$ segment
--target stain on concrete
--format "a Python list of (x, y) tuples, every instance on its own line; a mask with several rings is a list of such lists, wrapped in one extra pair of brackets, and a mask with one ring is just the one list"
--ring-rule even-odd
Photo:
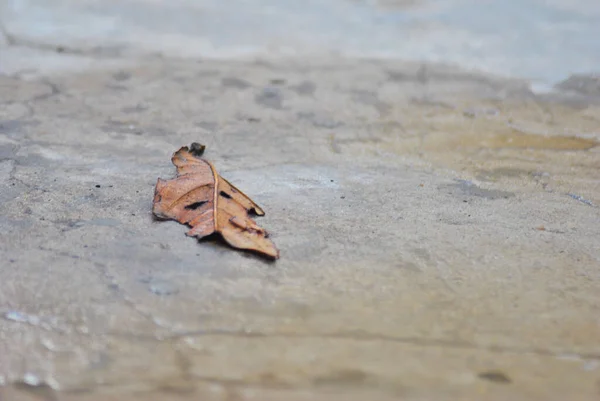
[(479, 187), (470, 181), (466, 180), (456, 180), (456, 183), (443, 186), (439, 189), (447, 190), (451, 194), (458, 196), (478, 197), (492, 200), (501, 199), (505, 199), (516, 196), (514, 193), (500, 190), (490, 190)]
[(314, 82), (306, 80), (294, 85), (290, 86), (289, 88), (297, 94), (301, 96), (313, 96), (317, 88), (317, 86)]
[(494, 181), (500, 178), (516, 178), (520, 177), (533, 176), (535, 173), (522, 169), (509, 167), (501, 167), (497, 168), (488, 170), (480, 170), (479, 173), (478, 178), (482, 180), (490, 181)]
[(299, 119), (308, 121), (312, 123), (312, 125), (318, 128), (322, 128), (331, 129), (336, 128), (343, 125), (343, 122), (337, 121), (323, 113), (307, 112), (298, 112), (297, 116)]
[(508, 127), (495, 127), (505, 132), (486, 132), (444, 133), (430, 136), (424, 145), (427, 150), (449, 150), (488, 149), (530, 149), (560, 151), (583, 150), (588, 150), (598, 146), (598, 142), (592, 139), (569, 136), (548, 136), (524, 132), (511, 129)]
[(128, 87), (124, 85), (110, 83), (106, 85), (106, 88), (109, 89), (119, 92), (124, 92), (128, 90)]
[(352, 93), (352, 99), (356, 102), (362, 104), (368, 105), (373, 107), (382, 115), (387, 115), (391, 110), (391, 105), (387, 103), (380, 100), (377, 93), (369, 91), (355, 90), (350, 93)]
[(492, 116), (496, 116), (499, 114), (499, 110), (495, 108), (487, 108), (473, 107), (469, 107), (463, 110), (463, 114), (465, 117), (472, 118), (488, 117)]
[(246, 89), (252, 86), (250, 83), (240, 78), (234, 77), (225, 77), (221, 79), (221, 85), (224, 87), (237, 89), (241, 90)]
[(386, 72), (387, 78), (389, 81), (396, 82), (401, 82), (411, 80), (413, 79), (410, 74), (406, 73), (406, 72), (390, 70)]
[(131, 73), (123, 71), (119, 71), (119, 72), (113, 74), (112, 76), (115, 81), (123, 82), (124, 81), (128, 81), (131, 77), (132, 76)]
[(545, 149), (548, 150), (587, 150), (599, 145), (595, 140), (577, 137), (561, 136), (555, 136), (549, 137), (535, 134), (521, 133), (512, 133), (514, 134), (495, 135), (491, 140), (488, 147), (501, 148)]
[(121, 111), (126, 114), (134, 114), (142, 112), (147, 110), (148, 108), (149, 107), (139, 104), (135, 106), (127, 106), (122, 108)]
[(422, 85), (424, 85), (428, 83), (430, 76), (427, 66), (421, 65), (414, 73), (410, 72), (391, 70), (389, 70), (386, 72), (388, 80), (395, 82), (416, 82)]
[(274, 87), (267, 87), (255, 95), (254, 99), (256, 103), (264, 107), (274, 109), (282, 109), (283, 105), (284, 97), (281, 89)]
[(524, 168), (504, 167), (498, 167), (500, 168), (488, 169), (482, 169), (476, 172), (476, 177), (478, 181), (493, 182), (499, 182), (505, 180), (530, 180), (539, 184), (544, 188), (547, 186), (551, 175), (547, 172), (539, 171), (531, 171)]
[(417, 273), (421, 273), (423, 272), (421, 268), (415, 263), (411, 262), (403, 262), (397, 266), (403, 270), (412, 272)]
[(0, 120), (0, 134), (10, 134), (17, 133), (21, 132), (22, 128), (27, 124), (23, 121), (19, 120)]
[(202, 121), (194, 124), (196, 126), (209, 131), (213, 131), (218, 128), (219, 124), (215, 122), (206, 121)]

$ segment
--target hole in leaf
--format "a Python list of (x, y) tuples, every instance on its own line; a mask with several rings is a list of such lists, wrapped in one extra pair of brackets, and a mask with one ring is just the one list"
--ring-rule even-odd
[(208, 202), (206, 201), (198, 201), (200, 202), (196, 202), (189, 205), (185, 206), (185, 209), (190, 210), (195, 210), (197, 209), (206, 203)]
[(230, 195), (223, 191), (220, 191), (220, 196), (223, 196), (224, 198), (231, 199), (232, 197)]

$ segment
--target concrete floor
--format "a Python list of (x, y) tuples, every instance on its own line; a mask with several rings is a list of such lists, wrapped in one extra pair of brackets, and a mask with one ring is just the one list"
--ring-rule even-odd
[[(342, 12), (319, 35), (297, 27), (320, 26), (323, 10), (312, 3), (295, 16), (268, 0), (223, 6), (211, 1), (162, 3), (145, 0), (113, 2), (5, 1), (0, 4), (4, 36), (0, 36), (0, 400), (6, 400), (495, 400), (597, 400), (600, 395), (600, 95), (598, 76), (582, 71), (584, 60), (597, 61), (593, 38), (600, 13), (593, 3), (527, 2), (545, 11), (530, 15), (532, 31), (556, 36), (555, 25), (582, 35), (565, 38), (579, 45), (579, 55), (551, 64), (561, 53), (548, 45), (521, 70), (513, 56), (535, 44), (535, 33), (522, 48), (483, 47), (480, 56), (458, 55), (443, 65), (411, 51), (421, 42), (444, 55), (452, 43), (476, 43), (478, 33), (463, 23), (464, 36), (451, 36), (438, 25), (470, 2), (330, 2), (321, 7)], [(215, 240), (199, 242), (184, 235), (186, 228), (176, 222), (155, 222), (150, 212), (156, 179), (173, 177), (172, 152), (195, 141), (207, 144), (206, 154), (222, 175), (252, 197), (267, 213), (256, 221), (270, 231), (282, 254), (275, 264), (232, 249)], [(399, 51), (390, 44), (397, 26), (386, 20), (376, 42), (398, 53), (368, 54), (347, 21), (364, 34), (375, 32), (374, 21), (352, 17), (364, 9), (376, 16), (420, 16), (425, 27), (447, 33), (445, 41), (427, 34)], [(276, 36), (277, 30), (252, 30), (248, 24), (285, 15), (301, 37)], [(214, 23), (204, 31), (185, 27), (193, 12)], [(276, 53), (264, 40), (275, 36), (287, 54)], [(253, 9), (254, 17), (239, 17), (233, 6)], [(319, 38), (330, 47), (310, 51)], [(490, 19), (489, 11), (463, 17)], [(506, 63), (489, 69), (495, 58)]]

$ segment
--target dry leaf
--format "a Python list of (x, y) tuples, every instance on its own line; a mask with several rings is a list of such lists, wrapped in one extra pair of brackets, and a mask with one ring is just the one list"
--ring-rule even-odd
[(172, 162), (177, 168), (177, 177), (170, 180), (157, 179), (152, 213), (159, 218), (175, 220), (192, 227), (186, 235), (202, 238), (217, 232), (233, 247), (254, 251), (274, 259), (279, 258), (279, 252), (268, 237), (268, 233), (254, 222), (249, 216), (249, 212), (262, 216), (265, 212), (248, 197), (218, 174), (211, 163), (201, 158), (206, 146), (194, 143), (189, 147), (182, 147), (172, 156)]

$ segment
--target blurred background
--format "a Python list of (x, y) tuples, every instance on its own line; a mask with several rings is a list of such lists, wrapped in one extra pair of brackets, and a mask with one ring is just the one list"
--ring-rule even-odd
[(147, 0), (1, 0), (0, 5), (0, 19), (6, 40), (29, 45), (61, 47), (75, 52), (91, 50), (108, 55), (136, 52), (181, 57), (233, 58), (247, 56), (299, 56), (336, 55), (451, 63), (472, 69), (531, 80), (537, 89), (543, 90), (574, 73), (596, 73), (600, 65), (600, 2), (593, 0), (361, 0), (179, 0), (169, 1)]

